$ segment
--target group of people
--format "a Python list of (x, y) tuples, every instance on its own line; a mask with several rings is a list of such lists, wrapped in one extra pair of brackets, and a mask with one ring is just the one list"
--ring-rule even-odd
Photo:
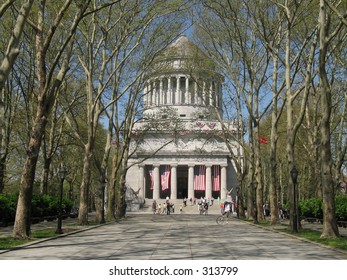
[[(202, 198), (198, 201), (198, 205), (200, 205), (202, 203), (206, 203), (210, 206), (212, 206), (214, 201), (214, 200), (213, 196), (210, 200), (210, 198), (206, 198), (200, 197)], [(194, 198), (190, 198), (189, 200), (190, 204), (190, 206), (196, 205), (197, 204), (197, 200), (194, 196)], [(187, 205), (187, 201), (188, 201), (186, 197), (183, 200), (183, 204), (185, 208)]]
[[(170, 214), (175, 212), (175, 205), (169, 201), (169, 198), (167, 197), (165, 202), (163, 204), (155, 202), (157, 201), (155, 200), (153, 200), (152, 205), (152, 210), (153, 214), (165, 214), (170, 215)], [(180, 213), (182, 213), (182, 204), (180, 207)]]
[[(278, 218), (281, 219), (285, 219), (289, 218), (288, 216), (288, 212), (284, 209), (281, 203), (282, 202), (278, 202)], [(271, 215), (271, 210), (270, 205), (267, 200), (263, 205), (263, 213), (265, 217), (270, 217)]]
[[(207, 215), (209, 207), (213, 205), (214, 198), (210, 198), (212, 199), (201, 197), (201, 199), (197, 201), (197, 199), (195, 198), (191, 198), (189, 199), (190, 203), (191, 206), (198, 205), (198, 211), (200, 215)], [(183, 201), (184, 202), (184, 206), (187, 206), (186, 201), (187, 203), (187, 199), (185, 197)]]
[(161, 203), (157, 203), (155, 199), (152, 204), (152, 210), (153, 214), (165, 214), (170, 215), (171, 211), (173, 214), (175, 210), (175, 205), (169, 201), (168, 200), (162, 204)]
[(207, 215), (208, 213), (209, 204), (208, 202), (204, 200), (200, 200), (198, 203), (198, 210), (200, 215)]
[[(153, 200), (152, 205), (152, 213), (155, 214), (165, 214), (170, 215), (170, 214), (175, 212), (175, 206), (174, 204), (170, 202), (169, 198), (167, 197), (165, 202), (163, 204), (159, 203), (158, 204), (156, 200)], [(198, 212), (202, 215), (206, 215), (208, 212), (209, 206), (213, 206), (213, 198), (211, 199), (207, 199), (202, 197), (201, 199), (197, 201), (196, 198), (191, 198), (190, 201), (191, 206), (196, 205), (198, 205)], [(180, 205), (179, 210), (181, 214), (183, 211), (182, 207), (186, 207), (187, 205), (187, 198), (183, 198), (183, 205)]]

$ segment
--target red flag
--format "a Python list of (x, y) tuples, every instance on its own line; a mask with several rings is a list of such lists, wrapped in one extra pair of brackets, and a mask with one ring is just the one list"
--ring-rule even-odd
[(214, 165), (212, 169), (212, 191), (220, 191), (220, 166), (218, 165)]
[(170, 165), (164, 165), (166, 166), (161, 166), (160, 174), (161, 180), (161, 186), (163, 191), (170, 188), (170, 172), (171, 170)]
[(268, 139), (265, 137), (260, 135), (259, 138), (260, 144), (268, 144)]
[(194, 190), (205, 190), (206, 188), (206, 177), (205, 175), (206, 171), (206, 167), (203, 165), (198, 165), (194, 167)]
[(154, 186), (154, 178), (153, 178), (154, 176), (153, 167), (150, 167), (148, 171), (149, 171), (150, 181), (150, 189), (153, 190)]

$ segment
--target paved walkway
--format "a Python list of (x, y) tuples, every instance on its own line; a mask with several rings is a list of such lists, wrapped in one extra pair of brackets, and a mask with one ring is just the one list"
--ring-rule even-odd
[(127, 218), (118, 223), (112, 223), (52, 239), (26, 246), (20, 249), (1, 253), (0, 260), (55, 260), (59, 259), (68, 260), (123, 260), (132, 259), (155, 260), (165, 259), (178, 260), (186, 259), (191, 260), (229, 259), (242, 260), (347, 260), (347, 254), (339, 251), (312, 243), (284, 234), (266, 229), (235, 219), (229, 224), (225, 226), (218, 226), (215, 221), (217, 215), (213, 214), (207, 215), (179, 214), (169, 215), (129, 214)]

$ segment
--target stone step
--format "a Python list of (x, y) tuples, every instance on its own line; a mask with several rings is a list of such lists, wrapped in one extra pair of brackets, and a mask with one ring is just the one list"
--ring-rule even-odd
[[(188, 200), (187, 202), (187, 206), (184, 206), (184, 203), (182, 199), (177, 199), (175, 200), (170, 200), (170, 203), (174, 205), (174, 213), (179, 213), (180, 211), (180, 207), (182, 207), (182, 213), (193, 214), (199, 214), (199, 211), (198, 204), (191, 204)], [(221, 212), (220, 207), (218, 204), (217, 200), (215, 200), (212, 205), (209, 206), (208, 213), (212, 214), (218, 214)], [(152, 208), (151, 206), (153, 201), (147, 201), (145, 207), (140, 209), (140, 211), (148, 212), (152, 212)], [(161, 204), (162, 205), (167, 201), (164, 199), (158, 199), (157, 201), (156, 199), (157, 205)]]

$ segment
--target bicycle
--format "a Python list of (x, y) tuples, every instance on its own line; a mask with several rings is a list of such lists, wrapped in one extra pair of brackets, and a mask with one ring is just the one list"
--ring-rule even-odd
[(231, 223), (231, 218), (232, 220), (230, 213), (229, 215), (225, 214), (221, 214), (223, 215), (218, 216), (216, 220), (216, 223), (219, 225), (225, 225), (229, 223), (230, 221)]

